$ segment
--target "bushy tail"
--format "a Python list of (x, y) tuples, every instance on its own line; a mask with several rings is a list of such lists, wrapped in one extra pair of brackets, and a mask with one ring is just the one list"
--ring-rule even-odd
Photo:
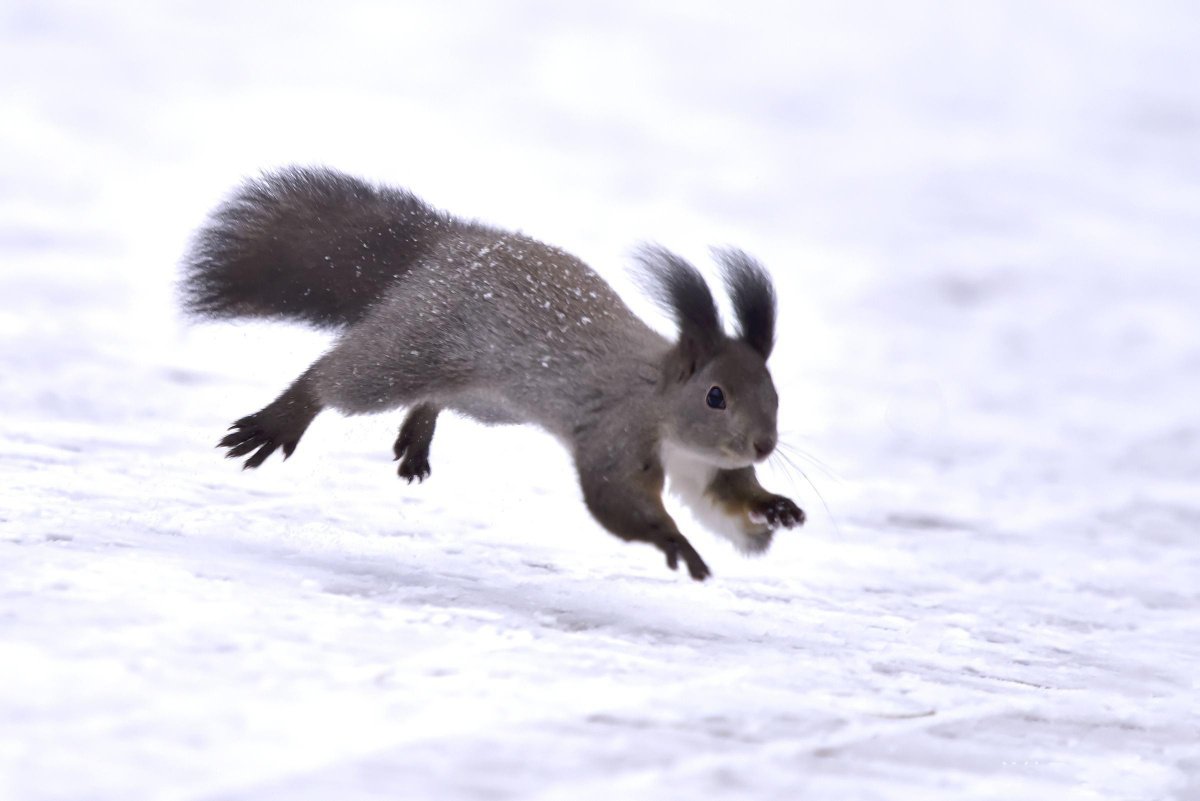
[(183, 264), (182, 300), (187, 311), (200, 316), (222, 318), (261, 318), (299, 321), (320, 327), (341, 327), (355, 323), (412, 264), (448, 232), (469, 225), (434, 210), (406, 191), (374, 186), (330, 169), (291, 167), (248, 181), (217, 207), (196, 235)]

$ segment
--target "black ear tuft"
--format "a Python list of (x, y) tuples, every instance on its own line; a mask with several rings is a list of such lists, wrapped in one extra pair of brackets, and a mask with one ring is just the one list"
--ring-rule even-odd
[(697, 363), (702, 363), (715, 354), (725, 340), (725, 335), (711, 291), (700, 272), (684, 259), (659, 246), (647, 245), (637, 250), (636, 257), (642, 268), (640, 283), (663, 310), (674, 317), (680, 332), (680, 354), (691, 372), (695, 371)]
[(774, 346), (776, 315), (776, 296), (770, 277), (760, 263), (742, 251), (734, 248), (714, 249), (714, 255), (721, 264), (724, 280), (736, 317), (739, 337), (762, 355), (764, 359), (768, 358)]

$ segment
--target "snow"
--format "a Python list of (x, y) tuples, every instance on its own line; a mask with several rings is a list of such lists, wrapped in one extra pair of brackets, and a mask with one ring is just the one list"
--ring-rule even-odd
[[(1185, 2), (718, 4), (367, 3), (96, 4), (15, 0), (0, 17), (0, 679), (0, 799), (527, 798), (1200, 799), (1200, 589), (1200, 93), (1200, 16)], [(431, 480), (409, 486), (395, 476), (390, 450), (401, 415), (318, 419), (292, 459), (245, 473), (212, 448), (226, 424), (266, 404), (322, 351), (328, 337), (278, 326), (188, 326), (173, 305), (174, 266), (202, 215), (246, 174), (286, 163), (321, 163), (412, 189), (438, 207), (544, 238), (595, 265), (641, 313), (654, 314), (623, 271), (638, 240), (657, 240), (704, 264), (708, 245), (738, 244), (775, 274), (784, 311), (774, 366), (785, 438), (798, 469), (778, 463), (766, 482), (799, 500), (810, 521), (755, 560), (681, 517), (715, 575), (702, 585), (667, 570), (653, 549), (619, 543), (587, 517), (564, 452), (547, 434), (443, 419), (433, 443)]]

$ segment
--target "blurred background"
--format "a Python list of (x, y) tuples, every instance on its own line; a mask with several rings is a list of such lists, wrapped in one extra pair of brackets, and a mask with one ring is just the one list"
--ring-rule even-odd
[[(777, 594), (810, 591), (863, 615), (828, 622), (830, 636), (853, 640), (884, 609), (898, 618), (894, 641), (950, 648), (929, 614), (965, 615), (1046, 647), (1045, 671), (1058, 671), (1054, 648), (1087, 650), (1072, 688), (1108, 688), (1100, 708), (1143, 709), (1136, 734), (1106, 729), (1077, 765), (1067, 755), (1090, 725), (1005, 718), (979, 753), (992, 754), (1011, 732), (1041, 731), (1058, 767), (1025, 771), (1067, 787), (1196, 792), (1195, 724), (1196, 610), (1200, 588), (1200, 314), (1200, 14), (1190, 2), (820, 2), (678, 3), (412, 2), (106, 3), (7, 0), (0, 9), (0, 414), (4, 460), (3, 539), (10, 547), (9, 600), (23, 598), (72, 574), (47, 547), (61, 531), (99, 551), (111, 540), (196, 532), (207, 505), (249, 503), (246, 493), (328, 495), (345, 508), (288, 529), (288, 547), (302, 553), (395, 482), (379, 456), (396, 420), (320, 420), (306, 449), (334, 455), (277, 468), (246, 491), (209, 449), (224, 423), (264, 403), (321, 351), (322, 335), (266, 326), (190, 326), (175, 309), (176, 265), (203, 216), (241, 179), (277, 165), (318, 163), (409, 189), (449, 212), (524, 231), (580, 255), (649, 315), (623, 271), (637, 242), (655, 240), (706, 266), (708, 246), (734, 243), (761, 258), (775, 275), (781, 300), (780, 344), (773, 359), (785, 439), (804, 452), (772, 476), (810, 511), (810, 526), (767, 559), (747, 563), (704, 538), (696, 542), (734, 593), (766, 581)], [(611, 547), (576, 508), (566, 457), (541, 436), (457, 423), (446, 426), (437, 445), (460, 473), (413, 502), (485, 528), (519, 510), (535, 544), (563, 563), (580, 548), (618, 573), (632, 557)], [(73, 657), (38, 632), (50, 624), (91, 629), (67, 612), (47, 618), (18, 606), (9, 631), (69, 675)], [(792, 629), (795, 609), (751, 608), (760, 625)], [(60, 724), (10, 730), (8, 742), (52, 742)], [(53, 720), (55, 684), (27, 679), (49, 699), (20, 720)], [(15, 788), (46, 787), (53, 761), (32, 763)], [(905, 758), (936, 767), (937, 737)], [(563, 543), (555, 530), (566, 520), (588, 544)], [(863, 788), (833, 776), (825, 798)], [(531, 484), (540, 497), (566, 499), (541, 511), (527, 501)], [(131, 651), (103, 642), (96, 648), (121, 662)], [(1021, 681), (1048, 685), (1035, 660)], [(1120, 763), (1131, 743), (1150, 763)], [(343, 471), (328, 465), (348, 453), (360, 461)], [(209, 754), (225, 728), (194, 746)], [(7, 709), (26, 709), (14, 688)]]
[[(167, 331), (174, 267), (191, 231), (211, 206), (244, 177), (283, 163), (323, 163), (382, 182), (405, 185), (445, 209), (527, 231), (575, 251), (617, 282), (635, 243), (654, 239), (703, 261), (708, 245), (734, 242), (760, 256), (779, 277), (786, 327), (779, 358), (799, 429), (823, 428), (845, 412), (856, 422), (883, 420), (892, 434), (925, 441), (951, 427), (972, 439), (985, 427), (1012, 445), (1053, 449), (1070, 441), (1104, 449), (1112, 428), (1159, 427), (1184, 411), (1171, 402), (1197, 386), (1197, 241), (1200, 99), (1192, 81), (1199, 18), (1186, 3), (980, 3), (948, 8), (939, 3), (751, 3), (735, 13), (719, 4), (618, 3), (582, 10), (541, 3), (396, 3), (120, 4), (8, 2), (3, 12), (0, 232), (9, 342), (59, 337), (63, 357), (78, 348), (80, 319), (120, 305), (143, 321), (130, 332)], [(850, 386), (832, 387), (827, 371), (865, 364)], [(51, 313), (73, 294), (95, 301), (70, 315)], [(9, 372), (9, 402), (29, 392), (28, 381)], [(1108, 450), (1098, 457), (1114, 470), (1129, 462)]]

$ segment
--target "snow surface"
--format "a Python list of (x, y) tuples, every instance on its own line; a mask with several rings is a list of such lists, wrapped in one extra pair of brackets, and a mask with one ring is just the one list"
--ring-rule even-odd
[[(1200, 106), (1200, 16), (1191, 2), (705, 3), (95, 3), (7, 0), (0, 12), (0, 799), (730, 798), (815, 799), (1200, 799)], [(774, 363), (787, 441), (829, 466), (794, 456), (825, 501), (792, 469), (767, 475), (806, 507), (811, 522), (753, 561), (689, 523), (685, 528), (716, 574), (704, 585), (668, 571), (652, 548), (621, 544), (587, 518), (564, 453), (544, 434), (444, 420), (433, 444), (431, 481), (411, 488), (395, 477), (389, 449), (400, 417), (319, 418), (292, 460), (245, 474), (212, 447), (228, 422), (269, 402), (329, 341), (313, 332), (261, 326), (187, 326), (173, 306), (172, 280), (189, 232), (242, 175), (290, 162), (321, 163), (410, 188), (448, 210), (527, 231), (579, 254), (632, 297), (624, 269), (631, 246), (650, 238), (702, 260), (709, 244), (735, 243), (764, 259), (777, 276), (784, 318)]]

